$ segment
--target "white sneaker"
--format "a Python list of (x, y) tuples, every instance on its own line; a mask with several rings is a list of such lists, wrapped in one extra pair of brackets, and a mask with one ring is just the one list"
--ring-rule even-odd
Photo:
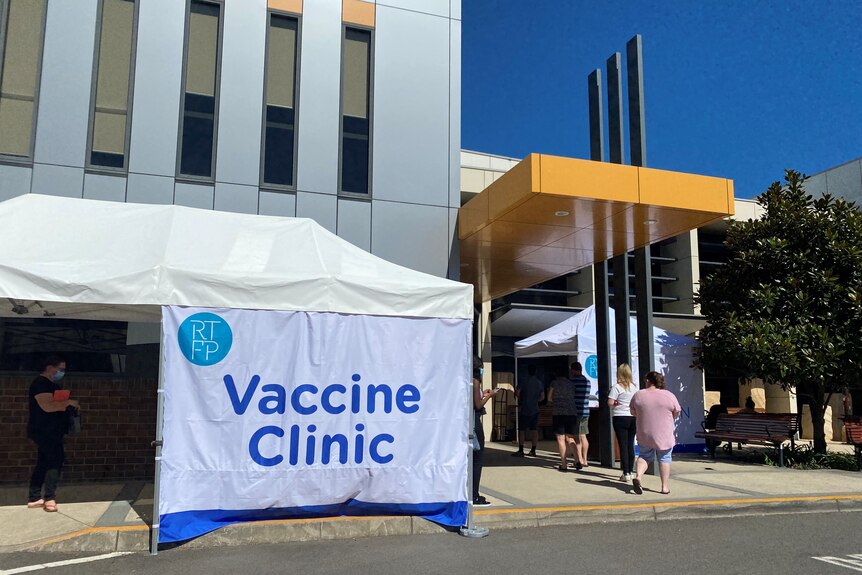
[(619, 481), (624, 482), (628, 482), (629, 478), (627, 474), (623, 474), (619, 477)]
[(633, 473), (629, 473), (628, 475), (627, 473), (627, 477), (626, 481), (627, 483), (632, 481), (636, 476), (637, 475)]

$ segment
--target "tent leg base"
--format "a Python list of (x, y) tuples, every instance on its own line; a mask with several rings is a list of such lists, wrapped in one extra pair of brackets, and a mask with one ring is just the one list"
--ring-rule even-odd
[(460, 535), (470, 538), (481, 538), (485, 537), (489, 535), (489, 529), (484, 527), (475, 526), (471, 528), (467, 527), (462, 527), (460, 530)]

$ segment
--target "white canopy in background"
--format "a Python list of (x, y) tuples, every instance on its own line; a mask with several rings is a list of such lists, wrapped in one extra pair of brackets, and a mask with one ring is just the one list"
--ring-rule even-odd
[(12, 309), (16, 304), (29, 308), (28, 318), (52, 314), (57, 317), (160, 322), (161, 305), (330, 312), (366, 315), (473, 319), (472, 286), (422, 273), (390, 263), (348, 243), (309, 219), (249, 215), (166, 205), (129, 204), (28, 194), (0, 203), (0, 317), (19, 317)]
[[(704, 442), (695, 438), (694, 433), (700, 430), (699, 424), (703, 413), (703, 373), (693, 366), (695, 339), (670, 332), (654, 326), (653, 331), (655, 369), (664, 375), (667, 389), (675, 393), (684, 411), (677, 423), (677, 447), (698, 449)], [(576, 356), (584, 366), (584, 375), (591, 380), (593, 393), (597, 395), (596, 327), (595, 306), (590, 306), (583, 311), (552, 327), (515, 343), (515, 358), (520, 359), (565, 355)], [(638, 362), (637, 322), (635, 318), (629, 318), (631, 365), (635, 380), (639, 383)], [(616, 366), (616, 339), (614, 310), (609, 308), (609, 323), (611, 358), (612, 365)]]

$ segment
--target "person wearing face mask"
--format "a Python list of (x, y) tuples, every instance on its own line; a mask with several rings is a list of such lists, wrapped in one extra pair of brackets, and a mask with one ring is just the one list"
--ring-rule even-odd
[(481, 358), (475, 357), (473, 361), (473, 376), (472, 380), (473, 392), (474, 433), (478, 441), (479, 449), (472, 452), (473, 460), (472, 493), (473, 505), (491, 505), (487, 499), (479, 494), (479, 487), (482, 471), (485, 437), (482, 420), (482, 416), (486, 413), (485, 405), (495, 393), (491, 389), (482, 389), (482, 381), (484, 370)]
[(28, 437), (35, 442), (38, 448), (37, 462), (31, 477), (27, 507), (33, 509), (40, 508), (47, 512), (57, 512), (55, 494), (64, 458), (63, 437), (67, 430), (68, 421), (67, 408), (79, 409), (78, 401), (69, 399), (61, 400), (55, 399), (55, 392), (63, 388), (59, 383), (65, 375), (66, 363), (60, 356), (52, 355), (45, 360), (43, 372), (32, 381), (29, 390), (29, 418), (27, 430)]

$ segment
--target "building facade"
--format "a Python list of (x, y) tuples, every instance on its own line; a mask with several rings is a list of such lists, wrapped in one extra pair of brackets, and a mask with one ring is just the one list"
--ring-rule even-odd
[[(168, 204), (281, 217), (309, 217), (344, 239), (389, 261), (445, 278), (458, 267), (450, 269), (460, 197), (460, 0), (0, 0), (0, 201), (31, 193), (120, 202)], [(0, 482), (25, 481), (35, 456), (25, 436), (27, 386), (48, 353), (60, 353), (69, 361), (69, 385), (87, 411), (87, 433), (69, 439), (66, 479), (123, 479), (152, 477), (159, 326), (43, 317), (37, 302), (5, 302), (0, 318), (0, 394), (13, 399), (0, 407)], [(49, 230), (34, 230), (34, 241)]]
[(459, 178), (460, 124), (460, 0), (304, 0), (0, 0), (0, 201), (28, 192), (102, 200), (170, 204), (265, 215), (308, 217), (356, 245), (390, 261), (439, 276), (446, 276), (460, 193)]

